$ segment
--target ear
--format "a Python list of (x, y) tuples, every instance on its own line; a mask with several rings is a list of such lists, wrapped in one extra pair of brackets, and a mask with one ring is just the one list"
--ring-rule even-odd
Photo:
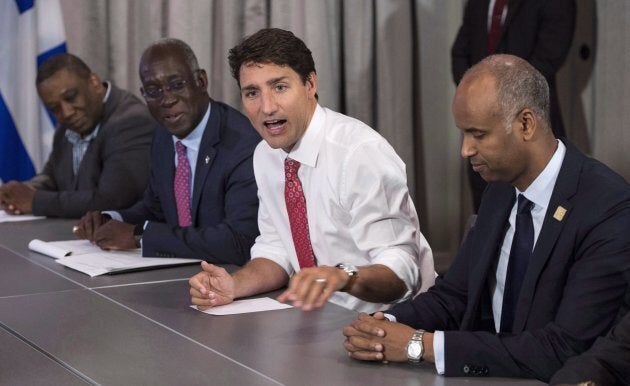
[(195, 80), (199, 87), (203, 89), (203, 90), (207, 90), (208, 84), (208, 80), (207, 75), (204, 69), (200, 69), (195, 72)]
[(519, 114), (517, 119), (520, 125), (520, 130), (524, 140), (529, 141), (534, 137), (538, 128), (536, 118), (534, 113), (532, 110), (525, 108)]
[(318, 87), (318, 82), (317, 75), (315, 71), (314, 71), (309, 74), (309, 76), (306, 81), (305, 85), (309, 94), (309, 96), (313, 97), (316, 95)]

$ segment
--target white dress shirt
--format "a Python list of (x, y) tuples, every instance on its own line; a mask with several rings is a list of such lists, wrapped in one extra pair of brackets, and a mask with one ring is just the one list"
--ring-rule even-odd
[[(534, 249), (538, 239), (553, 191), (566, 151), (566, 147), (561, 141), (557, 140), (558, 146), (551, 159), (543, 170), (523, 193), (515, 188), (515, 197), (522, 193), (525, 197), (534, 204), (531, 212), (534, 230)], [(509, 227), (505, 235), (495, 271), (495, 277), (491, 279), (492, 305), (495, 328), (498, 333), (500, 327), (501, 315), (506, 276), (510, 252), (514, 234), (517, 208), (516, 199), (509, 216)], [(433, 344), (437, 372), (442, 375), (445, 370), (444, 335), (442, 331), (435, 331)]]
[[(342, 262), (359, 266), (382, 264), (391, 269), (407, 286), (406, 298), (433, 285), (435, 276), (431, 249), (420, 232), (417, 214), (407, 188), (405, 165), (385, 139), (362, 122), (318, 106), (305, 133), (288, 155), (283, 149), (273, 149), (263, 140), (257, 147), (254, 154), (254, 168), (260, 202), (258, 222), (261, 233), (251, 250), (252, 258), (264, 257), (277, 263), (290, 275), (300, 269), (292, 238), (284, 195), (284, 161), (287, 156), (301, 163), (298, 173), (305, 196), (310, 238), (318, 266), (333, 266)], [(363, 301), (346, 293), (336, 292), (329, 300), (334, 303), (358, 311), (372, 312), (383, 308), (383, 305)]]

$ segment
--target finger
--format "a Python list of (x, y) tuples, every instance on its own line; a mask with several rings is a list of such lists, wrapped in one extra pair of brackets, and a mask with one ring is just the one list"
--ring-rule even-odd
[(82, 218), (79, 226), (80, 226), (83, 237), (93, 242), (95, 241), (94, 238), (94, 234), (95, 230), (93, 225), (93, 221), (91, 215), (91, 213), (88, 213), (87, 215)]
[(201, 266), (201, 267), (203, 271), (208, 273), (212, 276), (223, 276), (227, 274), (227, 271), (222, 267), (217, 266), (213, 264), (211, 264), (205, 261), (202, 261)]
[(385, 331), (380, 327), (376, 324), (376, 320), (372, 317), (364, 313), (359, 314), (359, 318), (352, 322), (352, 326), (360, 332), (371, 335), (381, 337), (385, 336)]
[(355, 347), (360, 351), (368, 351), (383, 352), (383, 344), (378, 341), (374, 340), (374, 338), (366, 337), (358, 335), (354, 335), (349, 337), (346, 339), (351, 345)]
[(189, 279), (189, 284), (191, 288), (191, 296), (193, 289), (197, 291), (201, 297), (207, 298), (208, 294), (209, 282), (206, 276), (207, 275), (204, 271), (195, 275)]
[(191, 301), (193, 305), (195, 305), (199, 307), (204, 307), (205, 309), (213, 307), (213, 305), (210, 299), (205, 298), (191, 297)]
[(353, 352), (348, 352), (350, 357), (357, 360), (370, 361), (378, 361), (380, 362), (385, 360), (385, 356), (382, 352), (364, 351), (355, 351)]
[(304, 301), (303, 310), (310, 310), (314, 308), (318, 308), (323, 306), (328, 299), (332, 293), (328, 280), (321, 278), (319, 278), (314, 280), (310, 287), (310, 289)]

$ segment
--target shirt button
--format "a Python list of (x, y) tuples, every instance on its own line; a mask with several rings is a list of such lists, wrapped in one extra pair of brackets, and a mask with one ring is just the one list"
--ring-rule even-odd
[(463, 369), (462, 369), (465, 374), (469, 374), (470, 372), (470, 367), (468, 365), (464, 365)]

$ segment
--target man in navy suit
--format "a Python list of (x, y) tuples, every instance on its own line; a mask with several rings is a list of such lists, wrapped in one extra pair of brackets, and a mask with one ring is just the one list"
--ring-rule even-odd
[[(200, 68), (192, 49), (185, 43), (176, 39), (163, 39), (148, 47), (142, 55), (139, 72), (142, 83), (142, 92), (151, 113), (162, 126), (156, 130), (152, 146), (151, 177), (143, 199), (131, 208), (117, 212), (90, 212), (84, 216), (78, 226), (77, 235), (92, 241), (104, 249), (127, 249), (141, 246), (143, 256), (200, 258), (210, 262), (242, 265), (249, 260), (249, 251), (258, 233), (257, 221), (258, 199), (252, 163), (253, 150), (261, 140), (247, 118), (233, 108), (211, 99), (207, 91), (208, 82), (206, 72)], [(185, 186), (175, 180), (184, 175)], [(182, 154), (176, 153), (176, 146), (184, 149)], [(182, 191), (186, 192), (183, 199), (178, 198)]]
[[(585, 156), (567, 141), (555, 139), (550, 126), (548, 86), (543, 76), (523, 59), (509, 55), (495, 55), (487, 58), (467, 72), (457, 89), (453, 104), (455, 121), (462, 134), (461, 153), (489, 184), (476, 221), (449, 270), (429, 291), (396, 306), (386, 313), (362, 314), (344, 330), (346, 351), (356, 360), (434, 362), (438, 373), (448, 376), (492, 376), (549, 379), (567, 359), (584, 351), (611, 327), (620, 310), (628, 284), (624, 276), (630, 269), (630, 188), (624, 179), (599, 162)], [(519, 229), (529, 229), (531, 237), (523, 270), (512, 269), (512, 241), (523, 242)], [(529, 201), (529, 226), (522, 226), (518, 219), (528, 211), (516, 213), (517, 194)], [(513, 291), (515, 282), (521, 282), (519, 290)]]

